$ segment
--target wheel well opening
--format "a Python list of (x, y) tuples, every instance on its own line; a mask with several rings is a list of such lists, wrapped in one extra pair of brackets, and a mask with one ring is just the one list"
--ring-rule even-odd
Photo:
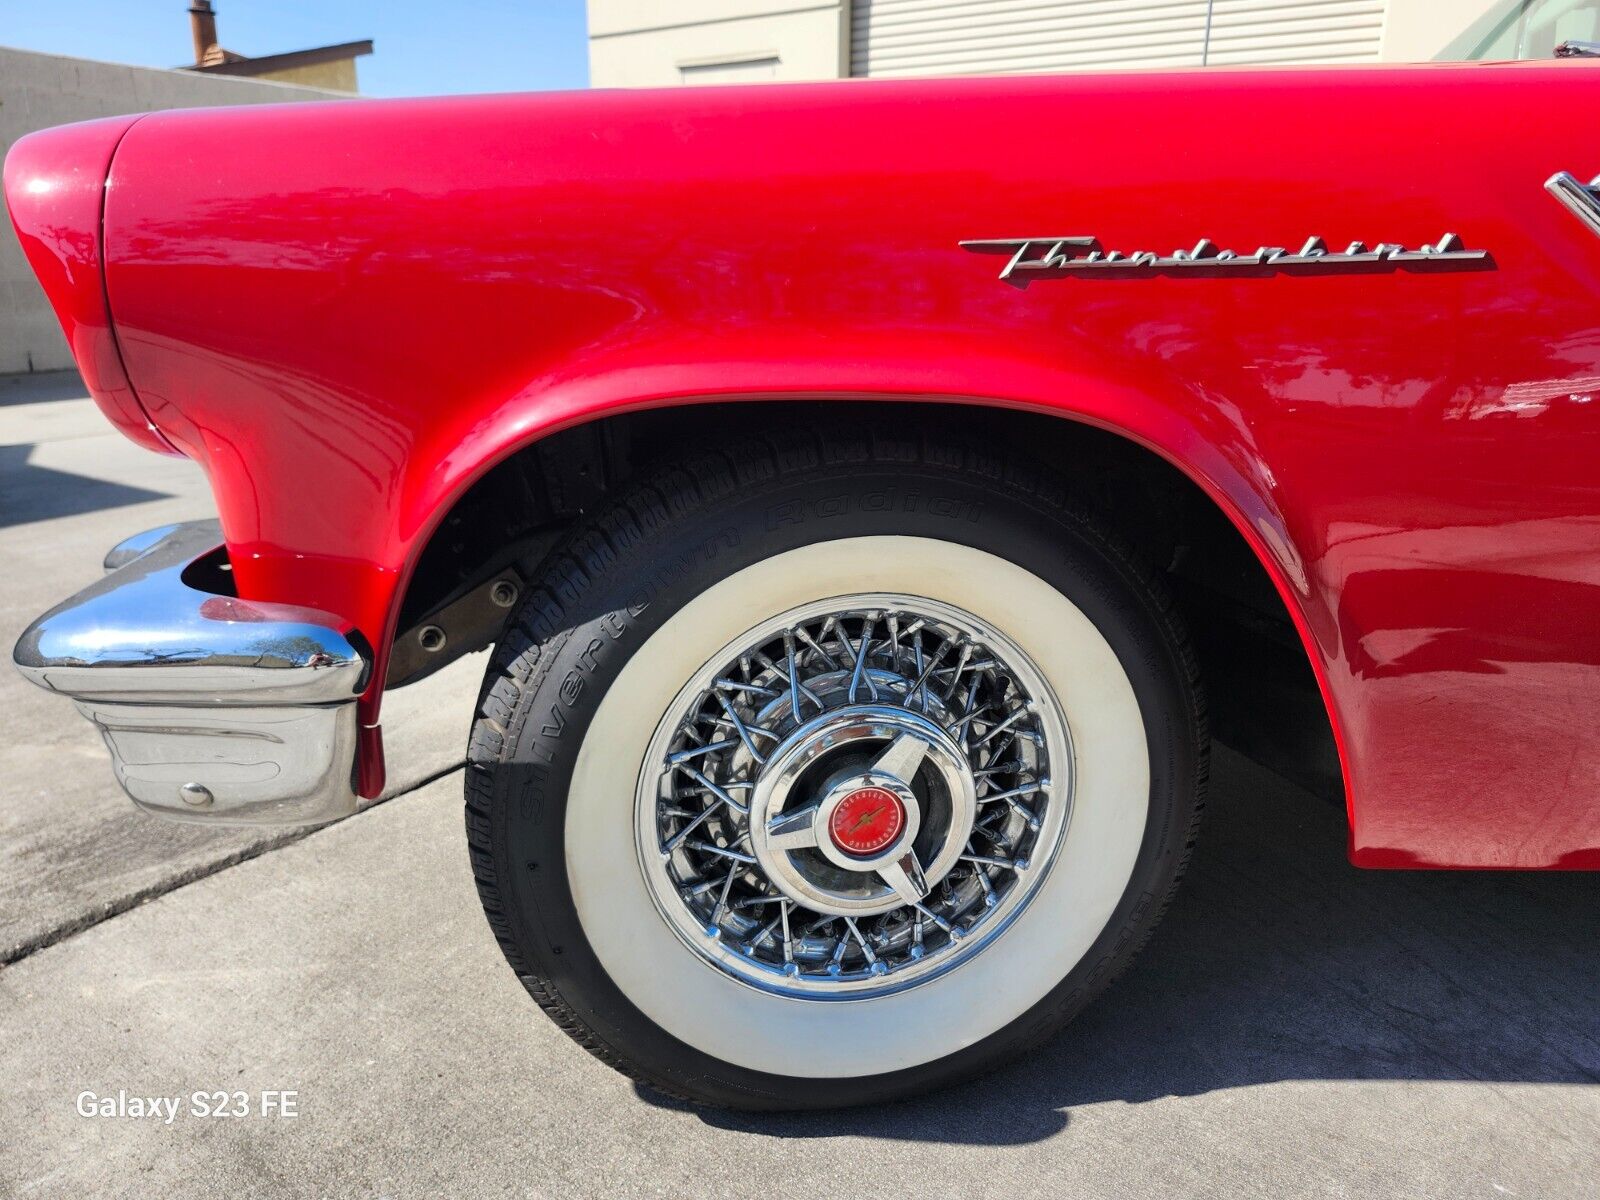
[[(1325, 706), (1299, 635), (1265, 568), (1232, 522), (1194, 482), (1160, 456), (1119, 435), (1054, 415), (930, 402), (773, 401), (700, 404), (620, 414), (562, 431), (518, 451), (480, 477), (457, 501), (422, 550), (401, 605), (390, 687), (410, 681), (499, 635), (495, 611), (472, 598), (509, 578), (526, 580), (562, 533), (631, 482), (715, 440), (758, 434), (774, 427), (829, 421), (895, 438), (936, 435), (1032, 457), (1062, 475), (1120, 535), (1161, 569), (1194, 636), (1215, 737), (1332, 802), (1344, 800), (1339, 761)], [(423, 632), (442, 630), (448, 652), (401, 653)], [(441, 624), (448, 614), (458, 625), (478, 624), (458, 631)]]

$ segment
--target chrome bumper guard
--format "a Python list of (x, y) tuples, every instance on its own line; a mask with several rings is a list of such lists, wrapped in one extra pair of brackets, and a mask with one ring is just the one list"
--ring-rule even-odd
[(372, 655), (358, 633), (337, 617), (298, 606), (247, 601), (191, 584), (223, 542), (217, 521), (167, 526), (128, 539), (106, 555), (107, 576), (35, 621), (12, 652), (16, 666), (32, 683), (70, 697), (104, 736), (119, 783), (141, 809), (170, 819), (232, 825), (291, 825), (320, 823), (356, 811), (353, 778), (357, 739), (356, 698), (365, 686)]

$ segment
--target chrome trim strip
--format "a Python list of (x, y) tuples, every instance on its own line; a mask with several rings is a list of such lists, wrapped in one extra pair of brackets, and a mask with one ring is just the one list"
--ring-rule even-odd
[(1544, 186), (1559, 202), (1582, 221), (1594, 233), (1600, 236), (1600, 175), (1586, 185), (1569, 172), (1561, 171), (1551, 176)]
[(200, 589), (184, 579), (191, 566), (220, 546), (220, 531), (213, 520), (166, 527), (127, 539), (106, 556), (111, 573), (31, 624), (12, 651), (16, 667), (32, 683), (75, 699), (81, 712), (101, 730), (121, 785), (141, 807), (164, 816), (223, 824), (299, 824), (323, 821), (355, 810), (352, 774), (356, 751), (356, 700), (370, 672), (370, 651), (347, 622), (310, 608), (245, 600)]

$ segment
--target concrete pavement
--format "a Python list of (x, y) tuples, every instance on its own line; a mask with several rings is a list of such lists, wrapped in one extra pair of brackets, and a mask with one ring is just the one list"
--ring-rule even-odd
[[(638, 1090), (581, 1051), (540, 1014), (504, 965), (481, 917), (465, 859), (458, 771), (288, 844), (272, 846), (247, 833), (187, 829), (141, 817), (115, 791), (101, 748), (79, 717), (0, 668), (0, 702), (9, 735), (0, 748), (0, 942), (28, 951), (0, 976), (0, 1196), (202, 1194), (228, 1189), (301, 1195), (782, 1196), (1591, 1196), (1600, 1172), (1600, 875), (1361, 873), (1345, 864), (1343, 813), (1222, 750), (1209, 823), (1180, 900), (1131, 973), (1059, 1039), (1025, 1062), (974, 1084), (892, 1107), (838, 1114), (755, 1118), (684, 1110)], [(127, 531), (207, 512), (204, 485), (189, 465), (143, 453), (109, 432), (68, 382), (0, 383), (0, 641), (96, 573), (101, 552)], [(385, 716), (410, 783), (458, 759), (480, 664), (397, 693)], [(191, 1092), (296, 1090), (298, 1118), (189, 1116)], [(181, 1096), (174, 1121), (78, 1115), (79, 1095)]]
[[(40, 952), (0, 974), (0, 1194), (290, 1193), (335, 1196), (914, 1196), (1590, 1196), (1600, 1178), (1600, 1029), (1594, 987), (1600, 880), (1593, 876), (1377, 875), (1344, 864), (1340, 814), (1224, 751), (1211, 824), (1180, 900), (1129, 976), (1042, 1054), (980, 1082), (893, 1107), (826, 1115), (755, 1117), (688, 1111), (641, 1093), (575, 1046), (539, 1013), (503, 964), (479, 912), (463, 850), (458, 773), (286, 847), (197, 882)], [(77, 1116), (77, 1095), (188, 1095), (197, 1090), (297, 1090), (298, 1119), (177, 1117), (173, 1122)]]
[[(30, 620), (98, 577), (104, 552), (127, 535), (161, 524), (215, 515), (205, 480), (194, 463), (145, 451), (113, 431), (72, 373), (0, 377), (0, 712), (6, 713), (5, 738), (0, 740), (0, 963), (8, 962), (75, 928), (284, 840), (284, 833), (169, 825), (140, 815), (116, 787), (101, 740), (64, 699), (51, 698), (10, 670), (9, 649)], [(407, 734), (389, 745), (390, 792), (401, 791), (461, 760), (484, 657), (477, 654), (390, 698), (384, 716)]]

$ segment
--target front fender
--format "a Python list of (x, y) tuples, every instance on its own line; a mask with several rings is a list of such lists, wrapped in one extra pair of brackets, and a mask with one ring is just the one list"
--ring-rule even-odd
[[(124, 364), (153, 423), (208, 471), (242, 595), (339, 613), (385, 649), (415, 556), (452, 502), (491, 464), (558, 429), (631, 409), (727, 398), (923, 399), (1031, 409), (1108, 428), (1159, 453), (1211, 495), (1259, 555), (1299, 628), (1341, 741), (1357, 860), (1386, 864), (1566, 865), (1600, 854), (1600, 811), (1564, 800), (1558, 822), (1506, 795), (1581, 795), (1569, 780), (1600, 778), (1600, 742), (1565, 733), (1558, 754), (1501, 745), (1491, 770), (1473, 768), (1502, 713), (1537, 710), (1562, 729), (1551, 680), (1576, 704), (1600, 701), (1600, 661), (1586, 656), (1585, 605), (1544, 603), (1554, 587), (1590, 588), (1586, 535), (1600, 507), (1594, 476), (1600, 242), (1543, 188), (1555, 169), (1592, 173), (1550, 111), (1583, 111), (1595, 79), (1581, 64), (1528, 64), (925, 81), (377, 102), (150, 115), (128, 129), (113, 163), (105, 215), (106, 283)], [(1104, 248), (1165, 254), (1203, 238), (1249, 255), (1256, 246), (1432, 245), (1448, 233), (1492, 256), (1478, 270), (1196, 271), (1000, 280), (997, 260), (962, 243), (1028, 235), (1094, 236)], [(1458, 597), (1481, 583), (1518, 597), (1542, 622), (1482, 622)], [(1251, 139), (1220, 154), (1215, 130), (1249, 128)], [(375, 682), (362, 701), (370, 724), (382, 698)]]

